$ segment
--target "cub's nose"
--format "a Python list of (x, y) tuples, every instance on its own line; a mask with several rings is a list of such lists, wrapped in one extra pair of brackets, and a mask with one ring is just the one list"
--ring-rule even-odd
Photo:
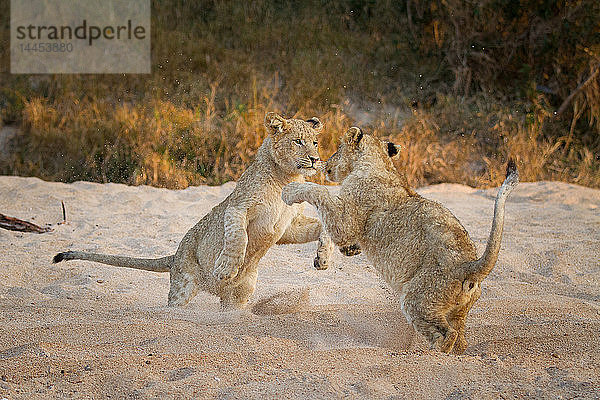
[(332, 170), (330, 169), (328, 169), (326, 170), (327, 174), (331, 174), (332, 172)]
[(319, 160), (318, 156), (317, 158), (310, 156), (309, 157), (310, 161), (311, 160), (313, 167)]

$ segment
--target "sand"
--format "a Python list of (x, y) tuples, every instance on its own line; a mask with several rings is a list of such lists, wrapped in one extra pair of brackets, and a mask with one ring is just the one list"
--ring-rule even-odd
[[(234, 182), (218, 187), (192, 187), (179, 191), (145, 187), (79, 182), (69, 184), (45, 182), (36, 178), (0, 177), (0, 212), (54, 228), (49, 234), (29, 234), (0, 230), (0, 398), (178, 398), (394, 398), (399, 399), (600, 398), (600, 191), (559, 182), (521, 183), (509, 198), (502, 250), (496, 267), (484, 282), (482, 295), (467, 319), (468, 350), (461, 356), (445, 355), (429, 350), (423, 338), (413, 333), (400, 312), (396, 298), (361, 255), (349, 258), (336, 254), (335, 265), (322, 272), (311, 268), (316, 244), (274, 246), (262, 260), (256, 292), (251, 301), (255, 310), (220, 312), (217, 298), (201, 292), (186, 308), (165, 308), (169, 282), (168, 274), (131, 270), (78, 261), (52, 265), (51, 258), (58, 250), (86, 250), (138, 256), (160, 256), (173, 253), (184, 233), (234, 188)], [(444, 184), (419, 189), (420, 194), (442, 202), (463, 222), (481, 253), (490, 227), (495, 190), (477, 190), (462, 185)], [(290, 305), (287, 314), (272, 314), (263, 303), (269, 300)], [(62, 219), (61, 200), (66, 203), (67, 223), (58, 224)]]

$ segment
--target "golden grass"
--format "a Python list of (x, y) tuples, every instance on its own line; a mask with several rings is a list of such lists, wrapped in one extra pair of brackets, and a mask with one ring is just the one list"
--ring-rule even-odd
[[(169, 0), (153, 2), (152, 25), (152, 75), (76, 75), (24, 76), (8, 74), (8, 16), (0, 28), (0, 124), (19, 124), (21, 133), (11, 142), (12, 157), (0, 161), (1, 174), (35, 175), (50, 180), (116, 182), (178, 188), (204, 183), (219, 184), (239, 177), (254, 156), (264, 137), (263, 119), (266, 111), (278, 111), (289, 117), (320, 117), (326, 126), (319, 143), (325, 158), (335, 151), (339, 135), (367, 115), (363, 129), (404, 146), (396, 165), (405, 170), (411, 186), (453, 181), (481, 188), (500, 184), (508, 156), (517, 160), (522, 180), (561, 180), (600, 188), (600, 109), (598, 76), (580, 92), (559, 119), (552, 112), (592, 72), (600, 60), (600, 44), (597, 39), (600, 2), (583, 0), (547, 7), (545, 3), (519, 0), (519, 7), (497, 7), (497, 2), (466, 3), (453, 0), (441, 3), (413, 0), (407, 4), (384, 0), (340, 2), (314, 0), (274, 5), (269, 1), (193, 2)], [(537, 83), (554, 87), (555, 94), (542, 94), (535, 89)], [(8, 0), (0, 0), (0, 9), (8, 9)], [(502, 20), (505, 24), (486, 24)]]
[[(40, 176), (45, 179), (70, 181), (82, 179), (104, 182), (122, 182), (135, 185), (144, 184), (172, 188), (181, 188), (202, 183), (216, 184), (237, 179), (254, 156), (264, 137), (263, 119), (267, 110), (274, 110), (273, 95), (266, 90), (257, 90), (250, 106), (244, 109), (227, 109), (224, 115), (218, 115), (215, 102), (220, 88), (215, 84), (197, 108), (190, 108), (162, 100), (152, 101), (148, 104), (112, 104), (97, 100), (72, 100), (52, 104), (43, 98), (34, 98), (25, 102), (23, 112), (23, 128), (28, 134), (19, 136), (21, 150), (13, 155), (12, 173)], [(378, 114), (371, 123), (362, 127), (366, 131), (403, 146), (396, 165), (405, 171), (412, 187), (442, 182), (464, 183), (476, 187), (498, 186), (504, 178), (505, 163), (510, 156), (516, 160), (523, 181), (560, 180), (600, 188), (599, 164), (590, 149), (573, 144), (565, 155), (561, 154), (566, 137), (551, 141), (542, 134), (543, 125), (552, 123), (551, 117), (541, 109), (532, 114), (520, 115), (498, 105), (481, 110), (474, 104), (439, 95), (439, 102), (429, 110), (414, 110), (408, 115), (397, 112), (403, 119)], [(355, 121), (340, 105), (320, 113), (302, 113), (301, 117), (307, 118), (315, 114), (325, 123), (325, 129), (320, 138), (321, 153), (325, 158), (335, 151), (340, 137)]]

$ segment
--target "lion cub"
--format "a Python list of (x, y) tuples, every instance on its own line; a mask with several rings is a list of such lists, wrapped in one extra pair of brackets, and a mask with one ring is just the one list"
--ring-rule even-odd
[(265, 126), (269, 133), (259, 148), (255, 159), (242, 175), (232, 193), (206, 215), (185, 234), (175, 254), (156, 259), (148, 259), (74, 251), (58, 253), (54, 258), (54, 263), (66, 260), (87, 260), (116, 266), (140, 269), (157, 272), (170, 272), (169, 306), (184, 306), (201, 290), (219, 296), (223, 308), (242, 308), (256, 288), (258, 262), (273, 245), (318, 241), (317, 255), (314, 261), (315, 269), (327, 269), (333, 248), (318, 219), (305, 216), (300, 205), (288, 206), (281, 199), (281, 189), (290, 182), (304, 182), (304, 177), (316, 174), (322, 163), (319, 158), (317, 137), (323, 126), (316, 116), (307, 120), (284, 118), (272, 111), (265, 115)]
[(446, 353), (452, 351), (460, 355), (467, 347), (464, 331), (467, 313), (481, 294), (480, 283), (491, 271), (498, 257), (503, 229), (505, 201), (518, 182), (518, 172), (514, 163), (510, 161), (507, 168), (507, 177), (496, 197), (493, 222), (487, 246), (481, 258), (477, 257), (475, 246), (464, 228), (452, 213), (439, 203), (423, 198), (405, 185), (401, 176), (394, 167), (390, 158), (398, 153), (396, 146), (363, 133), (359, 128), (351, 127), (345, 135), (337, 151), (325, 164), (329, 180), (342, 182), (339, 196), (332, 196), (325, 187), (311, 183), (291, 183), (283, 189), (282, 198), (289, 205), (306, 201), (316, 207), (326, 229), (337, 246), (347, 246), (357, 243), (385, 281), (400, 294), (401, 308), (409, 323), (428, 340), (432, 347)]

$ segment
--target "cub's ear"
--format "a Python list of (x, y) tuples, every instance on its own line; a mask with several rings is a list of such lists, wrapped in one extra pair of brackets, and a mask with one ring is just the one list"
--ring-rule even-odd
[(268, 112), (265, 117), (264, 125), (268, 129), (270, 134), (277, 133), (281, 133), (286, 126), (287, 120), (278, 114), (274, 112)]
[(351, 127), (346, 133), (344, 137), (344, 141), (349, 145), (355, 146), (359, 146), (358, 145), (363, 137), (363, 133), (361, 129), (357, 127)]
[(393, 144), (392, 142), (385, 142), (386, 146), (386, 150), (389, 157), (393, 157), (396, 156), (401, 148), (401, 146)]
[(320, 120), (316, 117), (313, 117), (308, 119), (305, 121), (312, 125), (312, 128), (318, 132), (322, 130), (323, 126), (323, 125)]

